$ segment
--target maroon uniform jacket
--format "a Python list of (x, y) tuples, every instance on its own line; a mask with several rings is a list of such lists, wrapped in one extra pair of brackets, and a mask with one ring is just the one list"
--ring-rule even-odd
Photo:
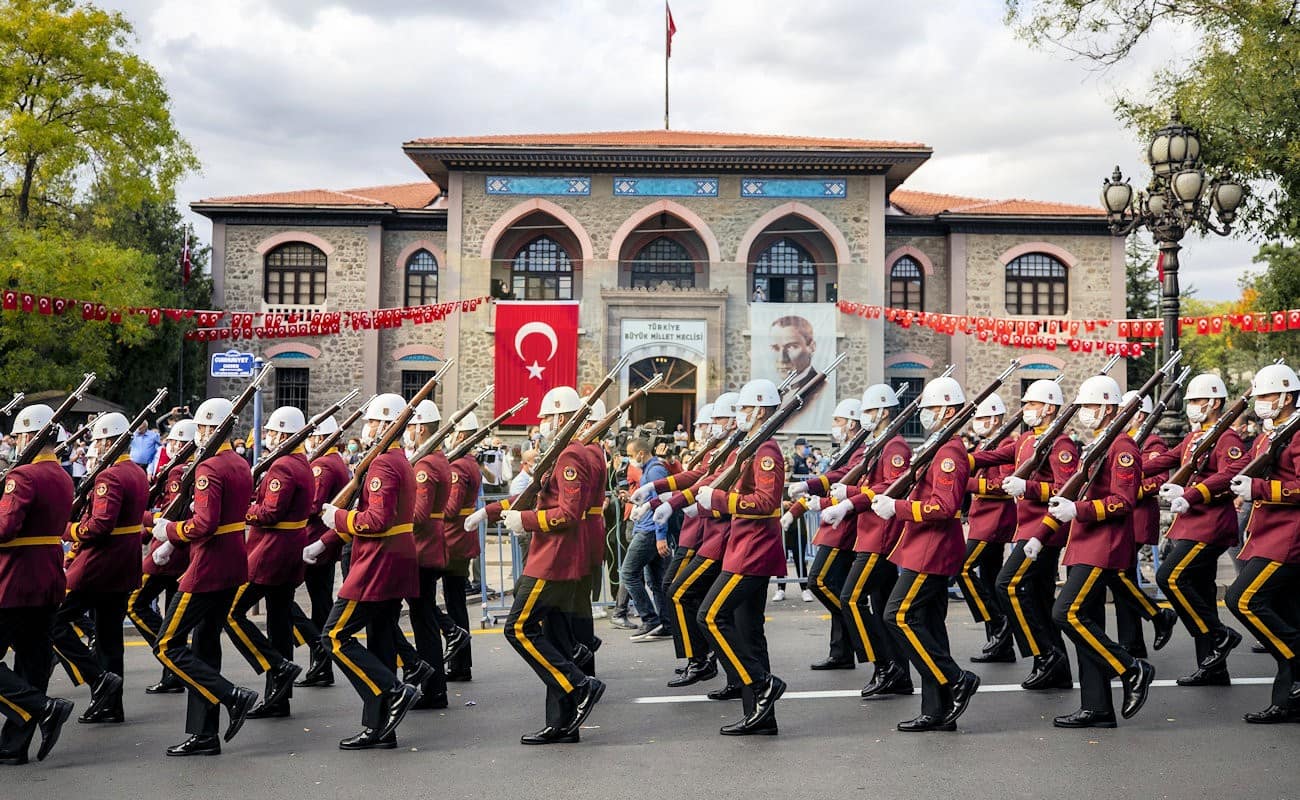
[(217, 453), (198, 464), (195, 473), (193, 513), (190, 518), (167, 524), (167, 536), (174, 546), (189, 545), (190, 562), (179, 583), (180, 591), (187, 593), (211, 592), (238, 587), (248, 581), (248, 565), (244, 535), (245, 517), (253, 492), (251, 468), (245, 460), (234, 452), (228, 443), (223, 443)]
[[(1027, 482), (1025, 494), (1016, 503), (1016, 530), (1013, 540), (1019, 543), (1036, 537), (1046, 546), (1063, 547), (1069, 535), (1069, 526), (1047, 516), (1047, 504), (1051, 496), (1076, 472), (1078, 465), (1078, 446), (1064, 434), (1056, 438), (1042, 467)], [(1013, 465), (1012, 472), (1031, 457), (1038, 437), (1047, 429), (1043, 426), (993, 450), (972, 452), (969, 463), (972, 469), (1007, 464)]]
[[(828, 497), (831, 484), (837, 483), (862, 462), (866, 449), (866, 441), (862, 446), (856, 449), (844, 465), (808, 481), (808, 491), (811, 496)], [(847, 524), (836, 526), (824, 524), (819, 524), (812, 541), (813, 546), (825, 546), (837, 549), (847, 549), (852, 546), (855, 535), (855, 527)], [(806, 512), (807, 506), (798, 500), (791, 504), (791, 514), (796, 517)]]
[(450, 486), (445, 513), (447, 523), (445, 527), (448, 558), (452, 560), (468, 560), (480, 556), (480, 545), (477, 531), (464, 531), (463, 520), (475, 510), (481, 488), (482, 474), (475, 457), (468, 454), (450, 464)]
[[(1239, 559), (1262, 558), (1289, 564), (1300, 564), (1300, 514), (1296, 513), (1300, 501), (1300, 437), (1294, 437), (1281, 453), (1266, 479), (1251, 479), (1253, 506), (1247, 529), (1247, 538), (1240, 554)], [(1271, 433), (1260, 433), (1254, 444), (1253, 454), (1262, 453), (1269, 445)]]
[(439, 449), (414, 464), (416, 487), (413, 523), (418, 566), (425, 569), (445, 569), (448, 565), (446, 535), (444, 528), (444, 519), (451, 485), (450, 481), (451, 469), (445, 454)]
[[(725, 506), (715, 506), (710, 513), (699, 508), (698, 519), (702, 520), (696, 556), (716, 561), (724, 558), (731, 530), (730, 517)], [(734, 448), (721, 466), (713, 465), (711, 457), (708, 474), (701, 476), (694, 484), (675, 493), (667, 501), (674, 509), (681, 510), (697, 502), (696, 492), (701, 486), (709, 485), (736, 460), (736, 452)]]
[(335, 512), (334, 528), (320, 539), (329, 547), (337, 547), (339, 542), (352, 542), (350, 569), (338, 593), (339, 598), (353, 601), (374, 602), (418, 596), (418, 571), (412, 523), (415, 498), (415, 474), (398, 442), (394, 442), (388, 450), (374, 459), (366, 473), (358, 508), (351, 511), (340, 509)]
[(1015, 467), (1008, 463), (988, 466), (976, 470), (968, 480), (967, 491), (972, 497), (967, 517), (968, 527), (967, 538), (972, 541), (980, 541), (996, 544), (1005, 544), (1011, 542), (1016, 528), (1016, 505), (1014, 499), (1001, 489), (1003, 479), (1013, 474)]
[(959, 516), (970, 471), (966, 450), (960, 438), (955, 436), (940, 448), (907, 499), (895, 499), (896, 517), (904, 520), (903, 532), (887, 558), (898, 567), (921, 573), (952, 576), (959, 574), (965, 558), (965, 541)]
[[(148, 550), (142, 561), (142, 572), (146, 575), (180, 577), (189, 565), (189, 547), (182, 545), (175, 545), (166, 565), (157, 565), (152, 558), (153, 552), (162, 544), (153, 538), (152, 531), (155, 519), (152, 512), (146, 511), (143, 517), (142, 541), (148, 545)], [(180, 489), (180, 479), (193, 460), (182, 462), (170, 461), (164, 468), (163, 489), (160, 498), (160, 507), (165, 508), (171, 503)]]
[(1141, 455), (1136, 444), (1128, 434), (1121, 434), (1110, 446), (1083, 498), (1075, 503), (1077, 514), (1062, 559), (1064, 566), (1083, 565), (1114, 570), (1127, 569), (1133, 565), (1135, 548), (1132, 513), (1137, 503), (1141, 471)]
[[(696, 481), (709, 473), (710, 466), (717, 449), (717, 447), (703, 456), (698, 464), (692, 470), (683, 470), (653, 483), (656, 495), (649, 500), (651, 514), (661, 503), (656, 494), (693, 487)], [(705, 519), (701, 516), (684, 518), (678, 538), (678, 546), (685, 549), (694, 550), (698, 549), (704, 532)]]
[(780, 522), (785, 474), (785, 461), (780, 446), (773, 440), (764, 441), (741, 471), (740, 476), (730, 492), (714, 489), (710, 498), (711, 507), (722, 509), (731, 517), (731, 529), (721, 568), (728, 573), (752, 576), (784, 576), (786, 572), (786, 559)]
[(0, 503), (0, 608), (43, 606), (58, 606), (64, 598), (66, 583), (63, 567), (62, 536), (70, 514), (74, 490), (72, 481), (53, 455), (41, 454), (30, 464), (13, 468), (7, 475)]
[[(535, 509), (522, 511), (523, 530), (532, 533), (532, 540), (524, 568), (524, 575), (535, 579), (570, 581), (579, 580), (591, 571), (581, 522), (588, 510), (590, 483), (600, 477), (592, 474), (590, 452), (580, 443), (570, 442), (559, 455), (553, 469), (542, 477)], [(500, 501), (500, 510), (509, 510), (509, 501)]]
[(903, 520), (896, 516), (893, 520), (884, 520), (870, 510), (872, 500), (877, 493), (883, 492), (900, 476), (909, 469), (912, 454), (911, 449), (901, 436), (896, 436), (884, 446), (880, 456), (867, 472), (859, 486), (849, 486), (846, 501), (852, 503), (856, 518), (856, 534), (853, 546), (854, 552), (887, 554), (895, 547), (903, 529)]
[(607, 466), (603, 448), (598, 442), (585, 445), (593, 479), (587, 487), (588, 493), (586, 514), (581, 523), (583, 529), (584, 543), (591, 567), (596, 568), (603, 562), (605, 553), (605, 531), (603, 514), (606, 488), (608, 481)]
[[(349, 481), (351, 477), (347, 464), (336, 448), (332, 448), (326, 452), (316, 457), (310, 463), (315, 485), (312, 503), (313, 514), (309, 517), (307, 531), (307, 543), (315, 543), (329, 530), (320, 517), (319, 510), (325, 503), (330, 502)], [(325, 563), (338, 555), (333, 550), (328, 549), (321, 556), (318, 564)]]
[(314, 508), (315, 481), (304, 451), (300, 448), (276, 460), (266, 472), (256, 490), (255, 500), (246, 513), (248, 528), (247, 541), (250, 582), (268, 586), (295, 585), (302, 582), (306, 566), (302, 559), (302, 552), (307, 544), (307, 525)]
[[(1159, 520), (1160, 514), (1158, 492), (1161, 485), (1168, 480), (1169, 471), (1157, 471), (1143, 476), (1138, 496), (1138, 502), (1132, 514), (1135, 547), (1158, 544), (1159, 539)], [(1158, 434), (1152, 433), (1141, 446), (1142, 463), (1154, 459), (1168, 452), (1168, 448)], [(1130, 437), (1137, 432), (1130, 430)]]
[[(1229, 488), (1230, 481), (1245, 468), (1249, 458), (1237, 431), (1229, 429), (1220, 436), (1208, 457), (1193, 473), (1183, 495), (1190, 505), (1189, 510), (1176, 516), (1168, 531), (1169, 539), (1187, 540), (1225, 547), (1237, 544), (1238, 526), (1234, 495)], [(1143, 466), (1144, 473), (1149, 474), (1181, 466), (1189, 457), (1202, 432), (1191, 432), (1176, 448), (1145, 460)]]
[(67, 569), (67, 588), (71, 591), (106, 592), (131, 592), (140, 586), (141, 575), (139, 523), (147, 509), (149, 486), (145, 472), (126, 455), (99, 474), (92, 489), (92, 504), (79, 521), (67, 527), (66, 539), (81, 545), (81, 551)]

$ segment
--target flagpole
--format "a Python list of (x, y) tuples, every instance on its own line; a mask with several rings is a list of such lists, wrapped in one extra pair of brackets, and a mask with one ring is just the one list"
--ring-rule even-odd
[[(665, 130), (669, 130), (669, 56), (671, 44), (670, 36), (667, 32), (667, 27), (666, 28), (664, 68), (664, 120)], [(667, 4), (665, 7), (667, 13)], [(665, 22), (667, 26), (667, 18)]]

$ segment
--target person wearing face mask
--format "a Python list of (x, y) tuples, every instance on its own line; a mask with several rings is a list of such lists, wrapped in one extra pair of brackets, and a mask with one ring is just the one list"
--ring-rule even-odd
[[(605, 559), (606, 531), (604, 513), (609, 477), (605, 450), (601, 442), (593, 441), (584, 446), (592, 479), (585, 487), (587, 494), (587, 509), (580, 523), (585, 549), (589, 559), (589, 571), (580, 579), (569, 614), (572, 621), (575, 644), (574, 660), (588, 676), (596, 675), (595, 654), (603, 642), (595, 635), (592, 603), (599, 599), (602, 569)], [(580, 429), (578, 436), (583, 437), (606, 416), (607, 410), (604, 401), (596, 397), (591, 404), (586, 421)]]
[[(860, 692), (863, 699), (881, 695), (911, 695), (914, 690), (907, 663), (886, 627), (885, 608), (897, 577), (897, 568), (886, 559), (902, 531), (902, 520), (885, 519), (869, 512), (877, 492), (882, 492), (909, 468), (912, 452), (905, 439), (897, 434), (887, 442), (874, 462), (867, 466), (860, 481), (854, 485), (830, 484), (821, 507), (821, 524), (845, 535), (844, 544), (851, 544), (854, 556), (843, 583), (839, 597), (842, 615), (857, 662), (874, 664), (873, 676)], [(863, 395), (860, 424), (873, 432), (864, 446), (873, 446), (885, 434), (900, 403), (893, 389), (884, 383), (867, 387)], [(822, 492), (815, 481), (809, 488), (810, 493)], [(851, 516), (855, 521), (853, 525), (844, 524)]]
[[(1052, 619), (1075, 644), (1079, 668), (1081, 709), (1054, 719), (1054, 726), (1064, 728), (1115, 728), (1116, 720), (1111, 692), (1112, 678), (1121, 678), (1124, 697), (1122, 717), (1131, 719), (1143, 705), (1156, 672), (1148, 662), (1134, 657), (1106, 634), (1105, 626), (1105, 592), (1108, 587), (1117, 598), (1123, 590), (1118, 587), (1121, 573), (1131, 565), (1134, 550), (1131, 514), (1137, 502), (1141, 482), (1140, 451), (1128, 433), (1121, 433), (1112, 440), (1078, 501), (1055, 495), (1049, 501), (1049, 514), (1058, 521), (1074, 523), (1062, 560), (1068, 575), (1052, 610)], [(1081, 384), (1075, 403), (1079, 406), (1077, 420), (1087, 436), (1100, 437), (1119, 409), (1121, 391), (1118, 383), (1107, 375), (1090, 377)]]
[[(744, 716), (737, 722), (721, 727), (721, 735), (775, 735), (778, 731), (774, 705), (786, 689), (784, 681), (772, 674), (764, 628), (765, 598), (770, 578), (786, 575), (786, 564), (779, 521), (784, 481), (784, 459), (778, 442), (769, 438), (761, 443), (728, 492), (705, 483), (694, 496), (702, 512), (720, 511), (731, 515), (730, 532), (722, 562), (722, 570), (705, 596), (698, 617), (717, 653), (722, 654), (729, 685), (740, 686)], [(739, 430), (750, 435), (773, 413), (781, 401), (775, 383), (762, 378), (743, 385), (736, 406), (736, 425)]]
[[(966, 489), (972, 498), (967, 518), (968, 530), (966, 553), (960, 576), (964, 596), (975, 622), (984, 624), (987, 640), (981, 653), (971, 658), (974, 663), (1011, 663), (1016, 660), (1011, 623), (994, 593), (995, 582), (1002, 568), (1005, 546), (1012, 541), (1016, 523), (1015, 499), (1002, 490), (1002, 482), (1014, 472), (1013, 464), (1004, 463), (973, 470)], [(981, 440), (987, 439), (1002, 426), (1007, 409), (999, 394), (993, 393), (977, 408), (971, 424), (972, 432)]]
[[(54, 455), (56, 443), (51, 439), (29, 464), (14, 467), (6, 474), (0, 504), (0, 621), (0, 637), (14, 653), (13, 669), (0, 662), (0, 714), (6, 718), (0, 734), (0, 764), (26, 764), (31, 741), (39, 730), (41, 737), (36, 759), (44, 760), (55, 744), (74, 707), (71, 701), (46, 695), (54, 657), (50, 635), (56, 611), (64, 598), (66, 581), (62, 565), (63, 551), (58, 533), (67, 525), (74, 497), (73, 483)], [(35, 437), (55, 416), (51, 407), (39, 404), (25, 407), (15, 416), (11, 434), (15, 440), (15, 453), (22, 453)]]
[[(1267, 474), (1257, 477), (1238, 475), (1231, 480), (1233, 494), (1252, 506), (1246, 541), (1239, 556), (1245, 565), (1226, 593), (1225, 601), (1232, 614), (1256, 636), (1276, 662), (1277, 667), (1269, 704), (1263, 711), (1245, 713), (1244, 720), (1255, 725), (1300, 721), (1300, 609), (1295, 602), (1300, 595), (1300, 518), (1295, 511), (1300, 503), (1300, 437), (1293, 436), (1275, 459)], [(1276, 364), (1263, 367), (1256, 373), (1252, 388), (1255, 412), (1265, 423), (1266, 431), (1257, 438), (1251, 456), (1260, 456), (1270, 449), (1279, 427), (1295, 416), (1300, 398), (1300, 377), (1287, 365)]]
[[(901, 570), (888, 601), (885, 615), (895, 639), (921, 677), (922, 703), (920, 716), (898, 723), (897, 730), (904, 732), (952, 731), (980, 684), (979, 676), (961, 669), (950, 655), (946, 627), (948, 579), (957, 575), (964, 559), (964, 538), (959, 517), (970, 469), (960, 437), (956, 432), (940, 447), (906, 499), (877, 493), (871, 502), (872, 513), (887, 521), (899, 516), (905, 520), (903, 531), (888, 558)], [(930, 381), (921, 392), (919, 421), (928, 436), (933, 436), (965, 405), (965, 393), (957, 380), (944, 376)]]
[[(1217, 567), (1220, 556), (1237, 541), (1238, 533), (1235, 497), (1230, 490), (1230, 480), (1242, 470), (1249, 459), (1239, 434), (1230, 428), (1220, 436), (1208, 458), (1197, 465), (1186, 487), (1164, 483), (1158, 493), (1176, 516), (1167, 533), (1171, 549), (1161, 563), (1156, 580), (1194, 640), (1197, 663), (1194, 671), (1177, 679), (1179, 686), (1211, 686), (1231, 684), (1226, 662), (1230, 652), (1241, 642), (1241, 635), (1220, 620), (1217, 605)], [(1209, 372), (1192, 377), (1185, 393), (1185, 413), (1193, 428), (1178, 446), (1164, 454), (1144, 458), (1143, 474), (1153, 474), (1179, 467), (1191, 453), (1202, 435), (1218, 421), (1227, 403), (1227, 388), (1220, 377)]]
[[(471, 527), (461, 524), (473, 515), (481, 493), (482, 473), (472, 451), (449, 464), (449, 487), (444, 512), (447, 559), (447, 565), (443, 579), (443, 599), (447, 615), (463, 630), (469, 631), (468, 609), (466, 602), (466, 588), (470, 575), (470, 562), (481, 554), (477, 523)], [(466, 642), (446, 663), (448, 682), (467, 682), (472, 680), (472, 646)], [(459, 420), (447, 449), (455, 447), (478, 430), (479, 424), (475, 414), (471, 411)]]
[[(162, 556), (155, 555), (164, 544), (155, 540), (151, 533), (154, 523), (153, 512), (143, 514), (142, 536), (148, 546), (148, 551), (142, 561), (142, 582), (128, 599), (128, 615), (142, 637), (152, 646), (161, 632), (162, 618), (153, 606), (154, 601), (165, 594), (163, 608), (169, 606), (179, 589), (179, 578), (184, 574), (189, 562), (189, 549), (186, 545), (168, 546)], [(194, 440), (196, 425), (192, 419), (176, 421), (169, 430), (165, 444), (168, 459), (157, 479), (162, 485), (159, 507), (166, 508), (180, 491), (182, 477), (192, 461), (192, 456), (183, 460), (178, 459), (181, 449)], [(165, 666), (160, 681), (146, 688), (146, 694), (184, 693), (185, 685)]]
[[(996, 579), (997, 595), (1003, 614), (1012, 621), (1012, 631), (1022, 657), (1033, 657), (1033, 668), (1021, 685), (1028, 690), (1074, 687), (1061, 630), (1051, 622), (1050, 612), (1055, 599), (1059, 557), (1070, 528), (1047, 515), (1047, 500), (1077, 471), (1079, 447), (1068, 435), (1057, 436), (1038, 471), (1027, 480), (1010, 475), (1003, 479), (1001, 490), (1016, 499), (1016, 525), (1013, 547)], [(1028, 386), (1021, 399), (1021, 419), (1030, 430), (992, 450), (973, 452), (970, 463), (974, 470), (1010, 463), (1015, 471), (1033, 455), (1039, 437), (1046, 431), (1064, 404), (1059, 382), (1039, 379)]]
[(361, 450), (360, 439), (353, 437), (348, 440), (346, 447), (346, 463), (350, 468), (355, 466), (360, 461), (363, 456)]

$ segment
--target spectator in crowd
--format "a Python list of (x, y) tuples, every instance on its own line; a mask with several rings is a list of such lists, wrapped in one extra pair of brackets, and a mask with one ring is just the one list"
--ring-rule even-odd
[(687, 432), (682, 424), (678, 424), (673, 434), (674, 443), (677, 448), (684, 448), (689, 444), (690, 438), (689, 433)]
[[(632, 540), (627, 549), (620, 572), (621, 583), (627, 588), (631, 603), (635, 605), (643, 623), (630, 638), (633, 642), (672, 640), (672, 630), (664, 584), (664, 576), (674, 544), (670, 539), (668, 524), (656, 524), (653, 515), (644, 515), (634, 524)], [(643, 438), (629, 440), (626, 447), (627, 457), (641, 467), (641, 482), (648, 483), (667, 478), (669, 474), (661, 459), (652, 453), (650, 443)], [(651, 585), (648, 593), (646, 588), (647, 580)]]
[(0, 462), (3, 462), (6, 466), (12, 464), (17, 457), (16, 440), (11, 435), (4, 435), (0, 440)]
[(628, 498), (630, 485), (635, 485), (640, 477), (640, 468), (617, 452), (614, 444), (607, 440), (606, 447), (609, 468), (610, 486), (615, 489), (616, 502), (607, 503), (604, 510), (604, 519), (606, 534), (605, 568), (611, 594), (615, 600), (614, 606), (608, 613), (612, 627), (635, 631), (639, 626), (630, 620), (629, 593), (620, 575), (627, 544), (631, 540), (632, 526), (629, 518), (631, 507)]
[(75, 485), (79, 486), (81, 481), (87, 475), (86, 452), (87, 448), (84, 439), (80, 439), (71, 445), (69, 455), (69, 460), (71, 464), (71, 474)]
[(818, 475), (823, 474), (829, 469), (831, 462), (831, 458), (827, 455), (819, 448), (813, 448), (813, 457), (815, 464), (814, 470)]
[(158, 432), (150, 428), (147, 421), (142, 421), (140, 425), (132, 437), (130, 448), (130, 459), (142, 468), (147, 470), (154, 461), (161, 446), (161, 438)]
[(363, 457), (359, 438), (355, 437), (351, 437), (348, 441), (346, 448), (345, 459), (347, 463), (350, 467), (357, 465)]
[(167, 413), (159, 417), (156, 421), (156, 428), (164, 439), (174, 424), (179, 421), (187, 418), (192, 415), (188, 406), (177, 406), (171, 408)]
[[(805, 552), (808, 540), (801, 516), (801, 523), (789, 526), (784, 532), (784, 548), (788, 558), (793, 561), (796, 575), (800, 579), (799, 584), (803, 602), (813, 602), (814, 598), (808, 588)], [(807, 481), (813, 476), (815, 464), (808, 442), (804, 437), (795, 439), (791, 459), (790, 480), (795, 481)], [(786, 600), (785, 584), (778, 584), (772, 598), (775, 603)]]
[(752, 302), (757, 303), (762, 303), (767, 302), (767, 296), (764, 288), (760, 285), (756, 285), (752, 297)]
[(529, 449), (521, 452), (519, 470), (510, 483), (508, 493), (512, 496), (518, 495), (526, 489), (532, 480), (534, 467), (539, 456), (539, 452), (535, 449)]

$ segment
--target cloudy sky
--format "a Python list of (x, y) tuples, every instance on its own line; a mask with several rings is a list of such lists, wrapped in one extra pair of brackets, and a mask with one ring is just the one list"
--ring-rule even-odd
[[(141, 53), (159, 69), (170, 90), (179, 127), (199, 151), (205, 170), (181, 184), (180, 199), (305, 188), (340, 188), (417, 180), (423, 176), (399, 149), (402, 142), (419, 136), (654, 128), (662, 124), (664, 23), (662, 0), (222, 0), (100, 0), (124, 12), (137, 28)], [(890, 139), (927, 142), (936, 154), (907, 184), (908, 188), (987, 197), (1016, 197), (1096, 204), (1102, 177), (1117, 163), (1140, 184), (1145, 180), (1140, 143), (1115, 121), (1110, 107), (1115, 94), (1139, 86), (1161, 58), (1185, 45), (1186, 36), (1166, 31), (1124, 66), (1101, 74), (1060, 54), (1032, 50), (1002, 25), (1000, 0), (924, 3), (870, 0), (672, 0), (677, 27), (672, 64), (673, 128)], [(1236, 278), (1250, 265), (1253, 243), (1188, 237), (1183, 272), (1204, 299), (1236, 297)], [(197, 229), (206, 237), (207, 221), (196, 218)]]

